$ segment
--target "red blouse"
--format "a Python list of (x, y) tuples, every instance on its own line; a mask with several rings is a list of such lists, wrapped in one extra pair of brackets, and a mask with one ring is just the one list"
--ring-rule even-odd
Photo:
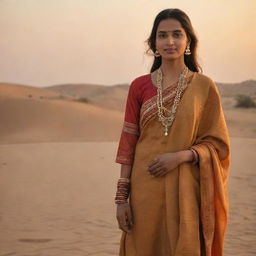
[(130, 85), (126, 102), (126, 106), (124, 119), (123, 126), (120, 138), (115, 162), (122, 164), (132, 165), (133, 161), (136, 144), (140, 134), (139, 124), (140, 120), (140, 110), (143, 103), (152, 97), (156, 95), (157, 91), (156, 86), (152, 82), (151, 78), (151, 74), (147, 74), (136, 78), (132, 81)]

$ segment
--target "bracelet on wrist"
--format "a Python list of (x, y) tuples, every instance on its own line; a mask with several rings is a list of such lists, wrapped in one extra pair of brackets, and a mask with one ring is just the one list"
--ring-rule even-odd
[(197, 154), (195, 150), (191, 148), (188, 149), (192, 152), (193, 156), (193, 160), (190, 162), (195, 165), (196, 164), (198, 163), (198, 159)]
[(115, 203), (117, 204), (121, 204), (129, 202), (127, 200), (129, 196), (130, 190), (130, 180), (127, 178), (119, 178), (117, 184), (117, 189), (115, 199)]

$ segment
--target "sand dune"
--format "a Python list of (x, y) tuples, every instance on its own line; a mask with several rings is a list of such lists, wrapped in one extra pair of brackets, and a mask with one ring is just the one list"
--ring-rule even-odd
[(242, 94), (246, 95), (251, 96), (255, 99), (256, 99), (256, 80), (249, 80), (238, 83), (223, 83), (217, 82), (217, 85), (220, 91), (220, 93), (222, 96), (223, 97), (232, 97), (238, 94)]
[(68, 95), (73, 97), (78, 100), (81, 97), (86, 97), (91, 104), (99, 106), (103, 108), (106, 108), (114, 110), (125, 111), (125, 101), (127, 96), (129, 84), (110, 86), (95, 85), (87, 84), (66, 84), (64, 85), (58, 85), (54, 86), (46, 87), (47, 90), (50, 90), (58, 93), (62, 93), (64, 95)]
[[(44, 143), (0, 145), (0, 255), (74, 256), (84, 256), (88, 255), (103, 256), (117, 256), (121, 234), (115, 218), (116, 210), (114, 203), (114, 197), (116, 189), (116, 182), (120, 174), (120, 165), (114, 163), (117, 146), (116, 142), (82, 142), (80, 143)], [(256, 253), (253, 222), (255, 218), (255, 188), (254, 183), (256, 139), (231, 138), (231, 152), (232, 156), (229, 184), (230, 212), (225, 248), (225, 255), (252, 256)]]
[[(71, 87), (64, 86), (64, 91), (55, 92), (45, 89), (14, 85), (0, 84), (0, 143), (10, 143), (60, 141), (117, 141), (120, 137), (120, 133), (124, 116), (124, 112), (115, 110), (116, 109), (124, 108), (128, 91), (122, 86), (116, 86), (111, 89), (98, 86), (96, 89), (88, 84), (86, 93), (81, 96), (73, 96), (68, 94), (67, 89)], [(248, 109), (234, 108), (234, 99), (230, 97), (222, 97), (221, 99), (229, 130), (230, 136), (235, 137), (256, 137), (256, 109)], [(87, 94), (89, 98), (89, 103), (75, 101)], [(83, 91), (85, 87), (78, 85), (77, 92)], [(94, 98), (93, 105), (90, 97)]]
[[(74, 101), (49, 98), (55, 95), (56, 93), (44, 90), (31, 88), (27, 88), (25, 93), (23, 87), (12, 88), (12, 86), (5, 86), (0, 97), (0, 143), (9, 143), (57, 141), (113, 141), (120, 132), (121, 121), (123, 117), (121, 112), (100, 108), (90, 104), (74, 102)], [(27, 94), (31, 94), (32, 98), (28, 98)], [(39, 98), (42, 94), (44, 98)]]
[(68, 95), (65, 95), (65, 96), (58, 92), (51, 91), (46, 89), (29, 86), (24, 85), (12, 84), (4, 83), (0, 83), (0, 97), (3, 98), (22, 98), (41, 99), (59, 99), (62, 97), (67, 97), (65, 98), (69, 99), (73, 98)]

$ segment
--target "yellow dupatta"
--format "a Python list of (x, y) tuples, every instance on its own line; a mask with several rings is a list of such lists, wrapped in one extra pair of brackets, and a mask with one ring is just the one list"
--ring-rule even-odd
[(200, 185), (201, 207), (201, 214), (203, 227), (203, 231), (206, 245), (206, 256), (221, 256), (223, 252), (223, 247), (225, 232), (227, 224), (229, 207), (227, 191), (227, 185), (230, 162), (230, 142), (227, 128), (220, 100), (219, 93), (215, 84), (212, 82), (208, 92), (208, 95), (200, 121), (196, 140), (192, 148), (198, 152), (200, 164)]

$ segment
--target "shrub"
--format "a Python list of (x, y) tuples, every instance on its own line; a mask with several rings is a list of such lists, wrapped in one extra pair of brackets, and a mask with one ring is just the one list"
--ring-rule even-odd
[(88, 98), (84, 97), (79, 97), (81, 98), (76, 99), (76, 101), (84, 103), (89, 103), (89, 102)]
[(247, 95), (243, 95), (239, 94), (240, 95), (236, 95), (235, 100), (236, 98), (236, 103), (235, 107), (249, 108), (256, 107), (256, 103), (254, 101), (251, 97)]

